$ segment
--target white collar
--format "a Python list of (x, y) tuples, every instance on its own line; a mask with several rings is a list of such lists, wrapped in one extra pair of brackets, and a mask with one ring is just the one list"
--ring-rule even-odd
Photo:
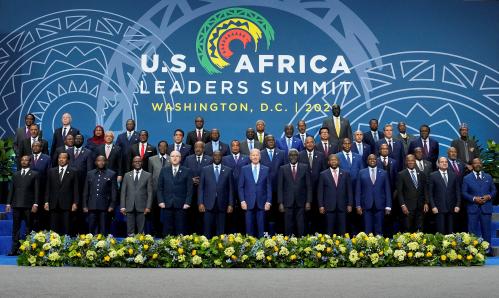
[(441, 174), (442, 176), (445, 172), (445, 174), (448, 174), (448, 170), (444, 171), (443, 171), (439, 169), (439, 171)]
[(60, 172), (62, 168), (64, 171), (65, 172), (68, 166), (69, 165), (66, 165), (62, 167), (60, 166), (59, 165), (59, 170)]
[(203, 159), (203, 154), (199, 155), (200, 156), (196, 155), (196, 160), (199, 159), (203, 160), (201, 159)]

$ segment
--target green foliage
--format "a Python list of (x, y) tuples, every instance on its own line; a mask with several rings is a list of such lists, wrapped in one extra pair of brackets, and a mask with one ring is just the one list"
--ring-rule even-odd
[(493, 177), (495, 183), (499, 183), (499, 144), (496, 144), (494, 140), (488, 140), (486, 149), (481, 151), (481, 158), (483, 165), (483, 170), (488, 173)]
[(0, 139), (0, 182), (11, 181), (13, 173), (12, 170), (15, 160), (14, 156), (15, 154), (13, 144), (13, 138), (8, 138), (6, 139)]

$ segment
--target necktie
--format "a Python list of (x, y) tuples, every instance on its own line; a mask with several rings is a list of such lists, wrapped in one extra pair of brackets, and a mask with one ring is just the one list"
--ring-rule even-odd
[(292, 165), (292, 172), (293, 180), (296, 180), (296, 172), (297, 174), (296, 169), (296, 165)]
[(63, 138), (65, 138), (67, 134), (67, 129), (65, 126), (63, 129)]
[(29, 127), (26, 127), (25, 134), (27, 138), (31, 136), (30, 135)]
[(452, 165), (456, 174), (459, 175), (460, 172), (458, 167), (456, 161), (452, 161)]
[(179, 151), (180, 153), (180, 144), (176, 144), (176, 151)]
[(428, 156), (429, 152), (428, 149), (427, 142), (425, 139), (424, 143), (423, 147), (424, 145), (424, 155), (427, 156)]
[(174, 168), (173, 171), (173, 176), (176, 177), (177, 172), (177, 168)]
[(419, 162), (418, 160), (418, 164), (421, 171), (425, 170), (424, 169), (424, 163), (421, 159)]
[(62, 183), (64, 171), (64, 168), (61, 168), (60, 171), (59, 175), (59, 179)]
[(33, 145), (33, 144), (36, 140), (36, 138), (31, 138), (31, 145)]
[(476, 178), (477, 180), (481, 180), (480, 175), (480, 173), (478, 172), (476, 172)]
[(165, 159), (162, 155), (161, 160), (161, 167), (163, 168), (165, 164)]
[(327, 159), (328, 156), (328, 145), (325, 141), (323, 144), (324, 148), (324, 152)]
[(218, 183), (220, 173), (219, 170), (218, 165), (216, 165), (215, 168), (215, 174), (216, 182)]
[(38, 160), (38, 156), (36, 153), (34, 156), (34, 164), (35, 166)]
[(136, 170), (135, 176), (134, 179), (134, 183), (137, 184), (139, 179), (139, 172), (141, 171)]
[(22, 171), (21, 176), (24, 177), (26, 173), (26, 169), (22, 169)]
[(464, 149), (466, 162), (468, 163), (469, 161), (469, 156), (468, 145), (467, 141), (463, 140), (464, 144)]
[(141, 143), (141, 147), (140, 154), (141, 159), (143, 159), (145, 152), (145, 143)]
[(301, 139), (303, 144), (305, 144), (305, 134), (301, 134)]
[(238, 163), (238, 159), (239, 159), (238, 155), (234, 155), (234, 159), (236, 164)]
[(349, 164), (350, 167), (352, 164), (352, 162), (350, 158), (350, 154), (348, 153), (346, 153), (347, 160)]
[(258, 133), (258, 138), (260, 143), (263, 143), (263, 134), (262, 133)]
[(336, 117), (335, 122), (335, 128), (338, 138), (340, 137), (340, 118), (338, 117)]
[(252, 171), (253, 173), (253, 177), (256, 184), (258, 180), (258, 175), (257, 168), (256, 166), (253, 166), (253, 171)]
[(388, 142), (389, 147), (389, 151), (392, 152), (393, 151), (392, 142), (390, 139)]
[(269, 156), (271, 162), (273, 158), (273, 150), (271, 150), (273, 149), (269, 150)]
[(106, 159), (108, 159), (110, 154), (111, 149), (109, 145), (106, 145), (106, 153), (105, 151), (106, 155)]
[(363, 148), (362, 143), (357, 143), (358, 151), (359, 155), (363, 156)]
[(201, 164), (201, 156), (198, 156), (197, 159), (198, 164)]
[(383, 162), (384, 166), (387, 166), (388, 165), (387, 158), (385, 157), (383, 157)]
[(417, 187), (418, 189), (418, 184), (417, 179), (414, 173), (414, 170), (411, 170), (410, 173), (411, 174), (411, 178), (416, 189)]
[(443, 176), (445, 184), (446, 188), (448, 184), (447, 172), (443, 172)]
[(202, 137), (201, 132), (201, 130), (197, 130), (197, 141), (201, 141)]
[(371, 168), (371, 173), (370, 177), (371, 175), (371, 180), (373, 185), (375, 184), (376, 178), (375, 168)]
[(78, 158), (80, 153), (80, 149), (78, 148), (76, 148), (75, 151), (75, 159), (77, 159)]
[(252, 150), (253, 148), (253, 140), (249, 141), (249, 149)]
[(127, 138), (130, 142), (131, 136), (132, 135), (131, 132), (128, 132), (127, 134)]
[(377, 131), (374, 131), (372, 132), (374, 140), (376, 141), (380, 140), (379, 139)]
[(308, 157), (310, 168), (312, 168), (313, 162), (313, 158), (312, 153), (308, 153)]
[(291, 138), (287, 138), (287, 141), (288, 149), (291, 149), (292, 145), (291, 142)]
[(335, 186), (338, 186), (338, 176), (337, 171), (335, 168), (333, 171), (333, 175)]

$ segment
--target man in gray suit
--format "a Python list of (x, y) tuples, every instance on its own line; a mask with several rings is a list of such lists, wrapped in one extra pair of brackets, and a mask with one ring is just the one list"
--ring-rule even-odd
[(413, 137), (414, 136), (408, 133), (407, 134), (407, 130), (406, 123), (401, 121), (402, 122), (399, 122), (397, 127), (399, 132), (399, 134), (395, 135), (393, 139), (398, 140), (402, 142), (404, 150), (404, 155), (405, 157), (408, 153), (408, 148), (411, 141)]
[(424, 159), (423, 153), (423, 149), (420, 147), (416, 147), (414, 150), (414, 155), (416, 159), (416, 166), (420, 171), (424, 173), (426, 177), (429, 177), (432, 171), (432, 166), (433, 166), (430, 161)]
[(132, 164), (133, 170), (125, 174), (122, 185), (121, 194), (121, 207), (120, 212), (126, 216), (127, 220), (127, 234), (144, 233), (145, 217), (151, 210), (153, 196), (152, 175), (142, 169), (142, 160), (139, 155), (133, 158)]
[(161, 169), (168, 166), (171, 164), (169, 155), (167, 154), (168, 148), (168, 143), (163, 140), (158, 143), (158, 148), (159, 154), (149, 157), (148, 172), (152, 174), (153, 196), (153, 202), (150, 219), (154, 230), (152, 233), (157, 237), (161, 237), (163, 227), (160, 218), (160, 210), (158, 206), (157, 196), (156, 192), (157, 192), (158, 179)]
[(240, 152), (244, 155), (248, 155), (252, 148), (253, 149), (257, 149), (261, 150), (262, 149), (262, 145), (256, 137), (255, 130), (251, 127), (246, 130), (246, 139), (240, 142)]
[(457, 159), (461, 160), (465, 165), (467, 169), (467, 172), (471, 172), (472, 168), (471, 164), (474, 159), (480, 156), (479, 148), (474, 140), (469, 138), (468, 131), (468, 126), (466, 123), (462, 123), (459, 128), (460, 138), (456, 139), (451, 142), (451, 147), (456, 148), (457, 152)]
[(348, 138), (352, 141), (352, 130), (348, 119), (340, 116), (341, 110), (340, 106), (337, 104), (333, 104), (332, 109), (333, 117), (327, 119), (323, 121), (322, 127), (327, 127), (329, 130), (329, 140), (335, 148), (338, 148), (341, 140)]

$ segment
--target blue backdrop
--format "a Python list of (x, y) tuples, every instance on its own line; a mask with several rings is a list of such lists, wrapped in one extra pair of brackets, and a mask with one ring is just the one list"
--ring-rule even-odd
[[(171, 141), (174, 128), (192, 129), (195, 115), (204, 115), (207, 128), (220, 127), (223, 140), (243, 139), (245, 129), (261, 118), (267, 122), (267, 130), (280, 135), (285, 124), (305, 119), (312, 133), (316, 134), (321, 122), (332, 113), (325, 108), (326, 104), (339, 103), (355, 129), (366, 130), (370, 118), (379, 118), (381, 123), (406, 121), (411, 133), (416, 133), (420, 124), (428, 123), (443, 149), (458, 135), (459, 123), (466, 122), (482, 144), (489, 138), (499, 139), (499, 1), (478, 2), (457, 0), (437, 1), (342, 1), (332, 0), (302, 1), (288, 0), (214, 1), (94, 0), (76, 1), (34, 0), (0, 1), (0, 137), (10, 136), (23, 122), (23, 116), (30, 111), (35, 114), (44, 131), (44, 136), (50, 140), (52, 131), (60, 125), (60, 116), (67, 111), (73, 115), (74, 125), (89, 136), (97, 123), (109, 129), (120, 132), (126, 119), (135, 118), (139, 129), (148, 129), (153, 143), (163, 138)], [(271, 39), (266, 31), (256, 45), (258, 33), (246, 44), (240, 40), (229, 41), (233, 57), (223, 59), (230, 65), (213, 74), (207, 72), (198, 58), (209, 50), (207, 45), (203, 54), (196, 42), (198, 34), (209, 18), (230, 7), (245, 8), (260, 16), (273, 31)], [(160, 65), (172, 66), (170, 60), (173, 54), (185, 55), (186, 72), (144, 72), (141, 66), (141, 54), (151, 58), (154, 53), (159, 55)], [(177, 103), (217, 104), (218, 111), (155, 111), (153, 105)], [(298, 63), (300, 54), (305, 56), (305, 70), (301, 74), (297, 65), (293, 66), (294, 73), (280, 73), (277, 64), (279, 55), (291, 55)], [(205, 87), (198, 92), (154, 94), (154, 84), (163, 81), (167, 91), (174, 83), (186, 89), (190, 81)], [(256, 73), (236, 72), (235, 67), (242, 55), (248, 55)], [(308, 60), (317, 55), (323, 55), (328, 60), (317, 62), (318, 67), (326, 66), (328, 72), (320, 74), (311, 71)], [(350, 72), (330, 73), (337, 55), (344, 56)], [(258, 55), (274, 55), (274, 66), (258, 72)], [(326, 92), (313, 92), (312, 83), (329, 82)], [(221, 93), (222, 81), (233, 83), (232, 94)], [(308, 91), (293, 92), (293, 82), (308, 84)], [(221, 111), (222, 103), (232, 103), (239, 108), (235, 111)], [(271, 88), (270, 94), (263, 94), (262, 81), (267, 81)], [(140, 83), (151, 93), (145, 95), (138, 87)], [(242, 81), (246, 85), (247, 92), (236, 87)], [(261, 111), (261, 103), (268, 104), (269, 110)], [(351, 83), (347, 89), (340, 86), (340, 82)], [(206, 81), (216, 87), (206, 89)], [(286, 80), (291, 89), (283, 90)], [(277, 93), (278, 82), (283, 92)]]

